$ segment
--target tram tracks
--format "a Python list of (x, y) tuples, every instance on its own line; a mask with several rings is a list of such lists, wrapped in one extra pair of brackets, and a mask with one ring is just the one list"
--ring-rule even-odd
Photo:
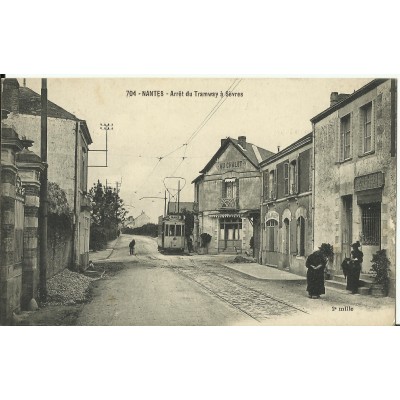
[(177, 272), (186, 278), (191, 280), (209, 292), (214, 296), (223, 301), (260, 323), (267, 320), (281, 316), (292, 315), (296, 313), (301, 313), (308, 314), (307, 311), (285, 300), (250, 287), (242, 283), (236, 281), (218, 272), (192, 267), (177, 266), (172, 268)]

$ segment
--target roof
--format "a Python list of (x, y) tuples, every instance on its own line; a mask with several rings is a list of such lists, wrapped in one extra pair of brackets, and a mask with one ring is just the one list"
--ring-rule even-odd
[[(24, 114), (39, 116), (41, 115), (41, 95), (37, 93), (31, 89), (27, 87), (19, 87), (19, 113)], [(85, 120), (81, 120), (71, 113), (54, 103), (48, 100), (47, 105), (47, 116), (53, 118), (67, 119), (79, 122), (83, 133), (89, 145), (93, 142), (88, 128)]]
[[(19, 113), (23, 114), (36, 115), (40, 116), (41, 112), (41, 95), (35, 92), (31, 89), (27, 87), (19, 87)], [(47, 111), (48, 117), (67, 119), (75, 120), (76, 121), (80, 121), (76, 116), (69, 112), (52, 102), (48, 100), (48, 107)]]
[(302, 137), (279, 152), (266, 159), (260, 163), (260, 167), (264, 165), (266, 165), (279, 159), (286, 156), (296, 149), (306, 144), (311, 143), (313, 139), (313, 135), (312, 132), (311, 132), (306, 135)]
[(40, 157), (36, 154), (28, 149), (24, 148), (22, 151), (16, 154), (16, 159), (18, 162), (33, 163), (42, 163), (42, 161)]
[[(238, 140), (233, 138), (227, 137), (216, 153), (214, 155), (207, 164), (200, 172), (202, 174), (206, 173), (211, 167), (215, 162), (218, 157), (225, 151), (229, 144), (233, 144), (233, 146), (257, 168), (260, 162), (273, 155), (274, 153), (270, 151), (260, 147), (252, 144), (253, 143), (246, 142), (246, 151), (241, 147)], [(258, 152), (262, 160), (259, 160), (258, 154), (255, 153)], [(199, 177), (195, 179), (198, 180)]]
[(333, 105), (323, 111), (310, 119), (313, 124), (321, 120), (335, 111), (350, 103), (359, 97), (365, 94), (378, 86), (388, 80), (387, 78), (383, 79), (375, 79), (365, 85), (358, 90), (346, 97), (345, 96), (339, 97), (339, 101)]

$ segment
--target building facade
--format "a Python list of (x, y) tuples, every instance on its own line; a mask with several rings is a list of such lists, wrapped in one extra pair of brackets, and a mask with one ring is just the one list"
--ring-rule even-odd
[(263, 185), (262, 194), (260, 247), (259, 261), (263, 264), (287, 270), (294, 273), (302, 275), (306, 275), (305, 259), (312, 251), (312, 211), (311, 202), (312, 176), (311, 171), (312, 149), (312, 132), (291, 145), (260, 163)]
[[(59, 247), (63, 254), (56, 258), (61, 269), (72, 264), (77, 268), (85, 268), (89, 263), (90, 211), (90, 202), (87, 196), (88, 162), (88, 148), (92, 141), (86, 122), (48, 100), (47, 124), (48, 140), (47, 147), (48, 181), (57, 183), (66, 193), (69, 208), (73, 214), (73, 233), (70, 241)], [(26, 137), (34, 141), (32, 151), (37, 154), (41, 154), (40, 148), (41, 144), (41, 96), (27, 87), (21, 87), (16, 79), (5, 79), (3, 83), (2, 102), (2, 108), (8, 110), (8, 116), (3, 122), (14, 129), (21, 138)]]
[(254, 243), (258, 243), (260, 214), (261, 178), (258, 164), (274, 153), (247, 142), (245, 136), (239, 136), (238, 140), (231, 138), (221, 139), (221, 146), (194, 181), (194, 198), (199, 217), (195, 219), (194, 238), (195, 246), (201, 247), (201, 236), (204, 232), (211, 236), (211, 242), (207, 244), (206, 251), (211, 254), (224, 253), (237, 253), (246, 252), (253, 255), (253, 249), (258, 255), (258, 250), (251, 248), (250, 241), (253, 236)]
[(372, 256), (378, 249), (385, 249), (392, 266), (391, 271), (392, 284), (390, 294), (394, 292), (396, 258), (395, 253), (396, 227), (396, 189), (397, 81), (388, 79), (376, 79), (350, 95), (331, 94), (331, 104), (329, 108), (312, 118), (314, 142), (314, 187), (313, 191), (314, 225), (313, 249), (323, 242), (333, 244), (335, 257), (332, 269), (339, 274), (341, 262), (345, 256), (349, 256), (351, 242), (360, 241), (364, 255), (363, 272), (369, 272)]
[(32, 300), (37, 297), (38, 279), (39, 275), (38, 264), (38, 219), (40, 176), (45, 167), (40, 158), (28, 149), (31, 142), (27, 140), (21, 140), (15, 130), (2, 124), (1, 128), (0, 199), (1, 206), (0, 213), (1, 224), (0, 239), (0, 324), (9, 324), (14, 314), (22, 309), (27, 310)]

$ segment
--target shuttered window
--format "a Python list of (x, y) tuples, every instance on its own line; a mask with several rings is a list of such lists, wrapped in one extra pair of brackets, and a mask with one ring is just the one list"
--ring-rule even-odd
[(341, 133), (340, 137), (341, 143), (341, 161), (343, 161), (347, 160), (351, 158), (351, 125), (350, 114), (349, 114), (342, 118), (341, 119)]
[(363, 130), (363, 147), (364, 153), (368, 153), (368, 152), (372, 151), (372, 103), (370, 103), (361, 109), (362, 114)]
[(284, 194), (286, 197), (289, 193), (289, 165), (290, 164), (286, 163), (284, 165)]

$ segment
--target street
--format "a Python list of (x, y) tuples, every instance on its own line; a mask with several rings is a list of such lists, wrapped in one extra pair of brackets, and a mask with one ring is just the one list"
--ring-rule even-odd
[(94, 282), (93, 300), (84, 306), (77, 320), (77, 325), (107, 325), (126, 326), (209, 325), (213, 326), (222, 325), (320, 324), (328, 323), (347, 324), (375, 324), (388, 323), (392, 317), (393, 304), (391, 298), (377, 299), (368, 296), (354, 296), (327, 289), (327, 295), (322, 300), (312, 300), (307, 297), (305, 291), (305, 282), (293, 274), (293, 280), (260, 280), (222, 265), (220, 257), (212, 256), (163, 255), (158, 252), (155, 239), (142, 236), (134, 236), (136, 242), (135, 255), (129, 256), (128, 242), (133, 238), (129, 235), (121, 235), (115, 244), (113, 249), (105, 259), (96, 261), (97, 265), (103, 263), (124, 265), (118, 275)]

